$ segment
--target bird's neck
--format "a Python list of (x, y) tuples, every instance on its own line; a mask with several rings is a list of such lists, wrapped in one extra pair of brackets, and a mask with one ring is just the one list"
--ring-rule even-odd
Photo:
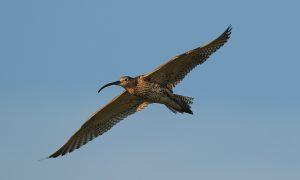
[(125, 88), (130, 94), (134, 94), (136, 86), (137, 86), (138, 80), (137, 79), (133, 79), (131, 83), (128, 84)]

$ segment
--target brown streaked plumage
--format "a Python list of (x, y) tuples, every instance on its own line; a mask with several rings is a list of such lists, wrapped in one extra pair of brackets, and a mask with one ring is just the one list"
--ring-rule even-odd
[(80, 128), (62, 147), (48, 157), (53, 158), (64, 155), (73, 151), (74, 150), (79, 148), (96, 137), (101, 135), (113, 127), (117, 123), (128, 116), (136, 112), (141, 110), (151, 103), (158, 103), (163, 104), (173, 112), (176, 112), (193, 114), (190, 108), (193, 98), (179, 95), (173, 93), (173, 88), (193, 69), (198, 65), (206, 61), (209, 57), (212, 54), (227, 42), (230, 37), (231, 31), (231, 26), (229, 26), (218, 38), (203, 46), (174, 57), (169, 61), (147, 74), (133, 78), (128, 76), (121, 77), (120, 80), (103, 86), (98, 92), (99, 92), (104, 88), (108, 86), (115, 85), (122, 86), (126, 90), (99, 110), (86, 121)]

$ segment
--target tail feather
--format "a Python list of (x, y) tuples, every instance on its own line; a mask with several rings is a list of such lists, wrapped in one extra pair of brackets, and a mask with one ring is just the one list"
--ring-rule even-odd
[(193, 113), (190, 108), (191, 107), (187, 108), (176, 109), (167, 105), (166, 106), (167, 108), (174, 113), (175, 113), (175, 114), (179, 112), (180, 114), (181, 112), (181, 114), (185, 112), (186, 113), (193, 114)]
[(179, 99), (184, 102), (184, 103), (189, 105), (192, 104), (193, 104), (193, 100), (194, 98), (186, 96), (179, 95), (175, 94), (175, 97)]
[(166, 106), (173, 112), (176, 112), (193, 114), (193, 112), (192, 112), (190, 104), (194, 103), (193, 102), (193, 98), (185, 96), (174, 94), (175, 96), (174, 101), (176, 102), (177, 106), (177, 107)]
[(184, 112), (191, 114), (193, 114), (193, 113), (190, 106), (188, 108), (184, 109)]
[(171, 111), (176, 114), (176, 113), (179, 111), (171, 107), (166, 105), (167, 108)]

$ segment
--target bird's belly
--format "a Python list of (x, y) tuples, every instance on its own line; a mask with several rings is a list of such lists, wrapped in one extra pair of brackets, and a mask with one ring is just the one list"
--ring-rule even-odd
[(163, 103), (163, 102), (166, 98), (164, 94), (161, 92), (150, 92), (148, 93), (147, 93), (145, 97), (151, 101), (151, 102), (156, 103)]
[(136, 95), (142, 98), (146, 99), (151, 102), (153, 103), (157, 103), (166, 104), (164, 103), (170, 99), (171, 91), (167, 89), (159, 86), (160, 85), (155, 84), (151, 84), (149, 87), (145, 88), (144, 88), (136, 93)]

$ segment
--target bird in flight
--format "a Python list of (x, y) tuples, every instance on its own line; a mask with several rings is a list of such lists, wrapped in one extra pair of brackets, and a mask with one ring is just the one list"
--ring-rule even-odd
[(108, 86), (115, 85), (123, 87), (126, 90), (92, 115), (64, 145), (47, 158), (55, 158), (70, 153), (74, 150), (79, 148), (95, 138), (110, 130), (112, 127), (123, 119), (132, 114), (141, 110), (150, 104), (155, 103), (163, 104), (174, 113), (186, 113), (193, 114), (190, 106), (192, 103), (193, 98), (173, 93), (173, 88), (193, 69), (198, 65), (204, 62), (216, 51), (227, 42), (230, 37), (232, 27), (230, 25), (219, 37), (207, 44), (174, 57), (169, 61), (149, 73), (135, 77), (123, 76), (117, 81), (107, 84), (100, 88), (99, 92)]

